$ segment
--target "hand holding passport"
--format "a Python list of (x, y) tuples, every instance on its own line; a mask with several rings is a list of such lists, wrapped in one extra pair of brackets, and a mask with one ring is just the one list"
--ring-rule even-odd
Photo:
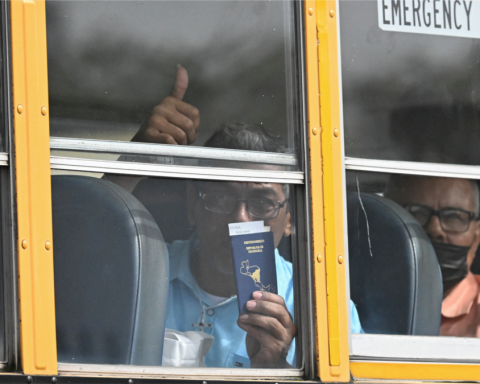
[(277, 293), (277, 280), (276, 276), (275, 251), (273, 235), (269, 227), (264, 227), (263, 221), (255, 221), (253, 222), (237, 223), (229, 224), (236, 282), (239, 310), (240, 314), (247, 313), (246, 304), (252, 297), (253, 292), (258, 291)]
[(256, 221), (252, 222), (234, 223), (229, 225), (238, 301), (240, 315), (237, 323), (240, 328), (247, 332), (246, 340), (247, 350), (251, 363), (251, 368), (285, 368), (290, 367), (286, 359), (292, 341), (296, 334), (296, 328), (287, 309), (283, 298), (277, 294), (278, 290), (275, 259), (275, 246), (272, 232), (269, 227), (264, 227), (264, 221)]

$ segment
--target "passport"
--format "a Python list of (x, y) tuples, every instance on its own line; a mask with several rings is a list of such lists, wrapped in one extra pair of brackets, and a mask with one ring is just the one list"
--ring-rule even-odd
[[(236, 283), (239, 310), (240, 314), (248, 313), (246, 306), (247, 301), (252, 300), (252, 293), (256, 291), (264, 291), (277, 294), (277, 282), (275, 256), (275, 250), (273, 238), (273, 233), (269, 231), (263, 233), (263, 221), (261, 226), (262, 232), (245, 231), (250, 233), (236, 235), (232, 235), (232, 227), (230, 227), (231, 241)], [(246, 223), (229, 224), (238, 226)], [(243, 233), (240, 229), (236, 233)]]

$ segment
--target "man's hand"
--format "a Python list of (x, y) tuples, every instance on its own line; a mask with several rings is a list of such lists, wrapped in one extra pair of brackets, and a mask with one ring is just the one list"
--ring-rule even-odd
[(153, 109), (151, 117), (142, 125), (132, 141), (153, 143), (186, 145), (194, 142), (196, 137), (196, 132), (200, 123), (200, 117), (198, 109), (182, 101), (188, 86), (188, 73), (185, 68), (178, 66), (176, 76), (175, 83), (170, 94), (158, 105)]
[(286, 360), (287, 355), (292, 341), (296, 334), (296, 328), (288, 311), (283, 298), (278, 295), (266, 292), (257, 291), (253, 293), (253, 300), (247, 302), (246, 306), (250, 313), (240, 315), (237, 321), (238, 326), (247, 332), (246, 345), (252, 368), (283, 368), (290, 367)]

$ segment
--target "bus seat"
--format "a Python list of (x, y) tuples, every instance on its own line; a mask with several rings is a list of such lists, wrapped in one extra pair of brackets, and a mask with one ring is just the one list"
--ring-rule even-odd
[(189, 223), (187, 214), (186, 197), (185, 180), (179, 179), (163, 179), (147, 177), (141, 180), (134, 189), (132, 193), (147, 209), (151, 214), (159, 227), (166, 242), (170, 243), (176, 240), (184, 240), (189, 239), (193, 232), (193, 228)]
[(122, 364), (160, 366), (162, 362), (166, 302), (168, 291), (168, 253), (161, 233), (151, 215), (139, 201), (123, 189), (108, 181), (90, 177), (61, 175), (52, 177), (53, 231), (54, 247), (55, 296), (58, 362), (94, 364)]
[[(410, 214), (400, 206), (392, 201), (374, 194), (360, 193), (366, 216), (364, 212), (357, 192), (349, 192), (347, 196), (350, 286), (351, 298), (357, 307), (363, 329), (366, 333), (406, 335), (439, 335), (443, 289), (440, 268), (433, 248), (424, 230)], [(368, 217), (369, 237), (367, 230), (367, 221)]]

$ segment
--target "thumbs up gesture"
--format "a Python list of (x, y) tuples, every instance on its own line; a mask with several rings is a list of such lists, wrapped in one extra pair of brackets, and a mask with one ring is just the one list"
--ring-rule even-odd
[(187, 70), (179, 65), (177, 68), (175, 83), (169, 96), (165, 97), (159, 105), (155, 106), (149, 119), (142, 125), (132, 141), (154, 143), (181, 145), (186, 145), (191, 144), (195, 141), (196, 135), (200, 122), (200, 115), (198, 109), (182, 101), (188, 86), (188, 74)]

